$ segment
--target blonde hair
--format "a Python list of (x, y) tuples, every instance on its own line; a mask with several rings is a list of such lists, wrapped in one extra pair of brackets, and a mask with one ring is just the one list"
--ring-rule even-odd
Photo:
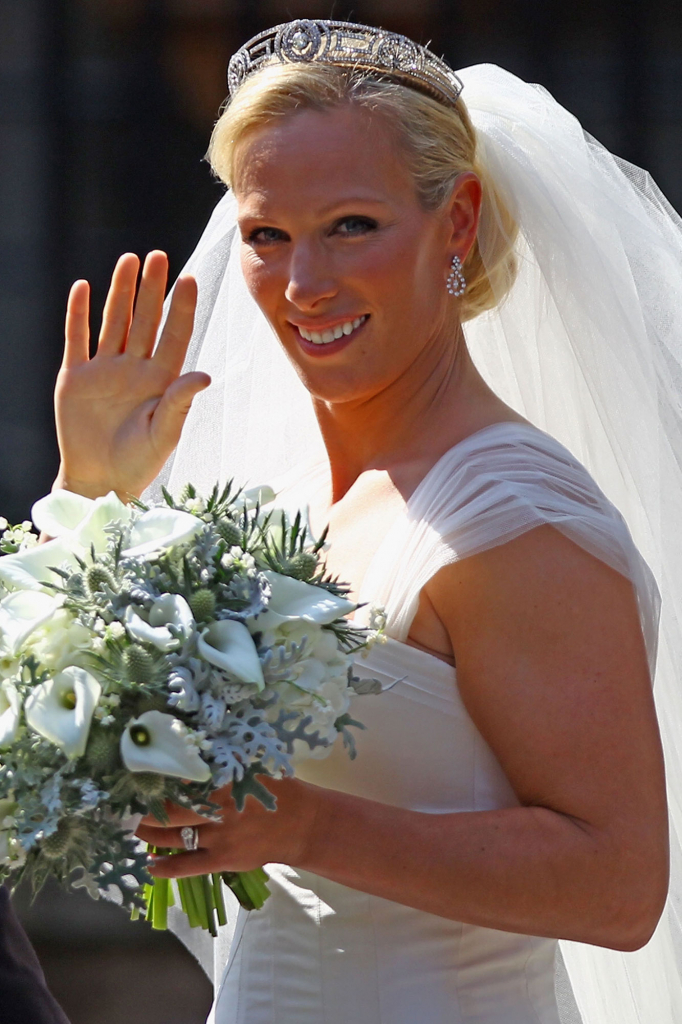
[(323, 112), (349, 102), (385, 117), (404, 153), (421, 203), (427, 210), (437, 210), (449, 197), (459, 174), (471, 170), (480, 178), (483, 193), (482, 220), (485, 224), (486, 256), (485, 264), (478, 244), (482, 228), (463, 265), (468, 286), (460, 304), (460, 320), (467, 321), (499, 304), (512, 286), (518, 266), (513, 246), (518, 232), (517, 223), (483, 163), (474, 126), (461, 98), (453, 109), (417, 90), (383, 77), (328, 65), (303, 63), (273, 64), (244, 81), (216, 123), (207, 155), (215, 172), (229, 187), (234, 182), (236, 145), (248, 134), (277, 119), (307, 108)]

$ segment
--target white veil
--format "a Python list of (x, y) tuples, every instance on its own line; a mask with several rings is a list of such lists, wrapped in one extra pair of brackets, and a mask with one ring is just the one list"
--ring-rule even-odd
[[(682, 467), (682, 222), (646, 173), (617, 159), (583, 131), (579, 123), (542, 88), (525, 83), (496, 66), (481, 65), (458, 72), (464, 84), (463, 97), (478, 132), (485, 159), (522, 228), (517, 245), (521, 270), (509, 297), (496, 309), (465, 325), (471, 354), (488, 383), (503, 399), (571, 450), (625, 517), (635, 541), (656, 576), (663, 600), (655, 691), (666, 756), (671, 814), (672, 874), (671, 895), (655, 937), (645, 949), (631, 955), (562, 942), (564, 958), (584, 1024), (678, 1024), (682, 1019), (682, 926), (679, 902), (682, 891)], [(310, 400), (246, 289), (241, 275), (233, 198), (228, 193), (219, 204), (187, 268), (199, 278), (200, 307), (187, 364), (211, 373), (214, 384), (195, 401), (176, 454), (162, 476), (174, 489), (189, 480), (205, 490), (218, 476), (267, 482), (324, 452)], [(485, 260), (488, 228), (496, 211), (486, 210), (478, 238)], [(639, 589), (640, 604), (651, 609), (656, 595)], [(649, 654), (654, 657), (655, 639), (648, 636)]]

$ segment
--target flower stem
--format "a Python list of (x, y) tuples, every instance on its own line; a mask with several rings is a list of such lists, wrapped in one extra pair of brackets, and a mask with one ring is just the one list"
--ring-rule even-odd
[[(270, 894), (267, 884), (268, 876), (261, 867), (248, 872), (225, 872), (221, 874), (194, 876), (175, 879), (181, 906), (189, 921), (190, 927), (202, 927), (216, 937), (217, 927), (227, 924), (227, 915), (222, 890), (222, 881), (231, 888), (242, 907), (250, 911), (260, 909)], [(143, 894), (146, 905), (145, 916), (155, 930), (167, 930), (167, 909), (175, 903), (171, 879), (156, 878), (153, 884), (144, 885)], [(150, 847), (150, 851), (164, 855), (171, 854), (170, 850)], [(132, 911), (131, 917), (136, 920), (140, 913)]]
[(248, 910), (260, 910), (271, 893), (266, 884), (268, 878), (267, 874), (261, 867), (248, 872), (225, 872), (222, 876), (224, 881), (232, 890), (242, 906)]
[(155, 879), (153, 893), (152, 916), (152, 928), (156, 930), (167, 930), (167, 911), (169, 903), (169, 879)]
[(211, 877), (215, 905), (218, 923), (219, 927), (227, 924), (227, 918), (222, 890), (222, 882), (220, 874), (213, 874)]

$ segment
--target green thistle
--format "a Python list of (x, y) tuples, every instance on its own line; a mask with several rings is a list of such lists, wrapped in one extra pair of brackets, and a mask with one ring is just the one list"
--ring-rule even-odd
[(318, 559), (316, 555), (310, 552), (301, 551), (290, 558), (286, 563), (286, 573), (293, 578), (303, 581), (308, 581), (314, 576), (317, 569)]
[(207, 621), (213, 618), (216, 604), (216, 599), (214, 594), (207, 588), (202, 588), (192, 594), (189, 600), (189, 605), (194, 616), (197, 621)]
[(119, 766), (120, 759), (119, 748), (119, 738), (109, 730), (99, 727), (92, 727), (85, 753), (85, 759), (88, 766), (92, 771), (103, 775), (110, 774)]
[(93, 596), (99, 592), (104, 591), (106, 588), (113, 589), (115, 584), (111, 575), (107, 569), (99, 565), (93, 565), (86, 571), (86, 584), (88, 592)]
[(149, 711), (159, 711), (168, 713), (168, 709), (167, 696), (160, 693), (155, 693), (141, 698), (136, 704), (135, 713), (137, 717)]
[(41, 848), (44, 856), (49, 860), (60, 860), (67, 854), (72, 845), (74, 836), (74, 824), (71, 819), (66, 818), (60, 820), (55, 831), (43, 841)]
[(144, 648), (137, 644), (132, 644), (124, 650), (123, 659), (127, 675), (130, 681), (140, 684), (149, 684), (153, 677), (155, 664), (154, 659)]
[(222, 519), (216, 524), (216, 528), (219, 535), (224, 540), (228, 547), (232, 547), (240, 544), (242, 537), (242, 530), (234, 523), (228, 519)]
[(133, 783), (137, 792), (146, 803), (151, 799), (158, 798), (164, 794), (165, 788), (165, 777), (159, 774), (150, 772), (137, 772), (133, 774)]

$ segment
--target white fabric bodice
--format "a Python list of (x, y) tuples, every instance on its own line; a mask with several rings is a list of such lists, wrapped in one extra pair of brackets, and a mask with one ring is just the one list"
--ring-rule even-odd
[[(309, 873), (281, 865), (269, 865), (272, 895), (262, 912), (239, 915), (229, 965), (217, 991), (215, 1021), (222, 1024), (468, 1024), (559, 1024), (554, 997), (555, 942), (466, 925), (361, 893)], [(357, 665), (358, 672), (374, 676), (391, 689), (379, 696), (356, 699), (352, 710), (368, 728), (357, 734), (358, 757), (352, 762), (339, 742), (327, 760), (303, 762), (296, 774), (315, 784), (430, 813), (493, 809), (518, 803), (492, 752), (474, 726), (459, 697), (453, 669), (432, 656), (391, 639)]]
[[(517, 799), (494, 755), (468, 715), (458, 692), (455, 670), (433, 656), (404, 643), (422, 586), (442, 565), (515, 536), (546, 521), (636, 581), (644, 629), (650, 649), (655, 630), (655, 589), (620, 517), (581, 466), (555, 441), (529, 425), (504, 423), (481, 430), (445, 454), (418, 487), (379, 548), (365, 578), (362, 596), (387, 605), (389, 641), (357, 660), (357, 674), (379, 678), (386, 689), (380, 696), (356, 698), (350, 711), (368, 727), (356, 735), (359, 756), (352, 762), (339, 742), (326, 760), (303, 762), (297, 775), (315, 784), (427, 813), (487, 810), (517, 805)], [(209, 1021), (223, 1024), (560, 1024), (554, 989), (556, 941), (465, 925), (359, 892), (307, 872), (280, 865), (269, 865), (272, 896), (261, 911), (239, 915), (225, 972), (216, 972), (216, 1001)]]

